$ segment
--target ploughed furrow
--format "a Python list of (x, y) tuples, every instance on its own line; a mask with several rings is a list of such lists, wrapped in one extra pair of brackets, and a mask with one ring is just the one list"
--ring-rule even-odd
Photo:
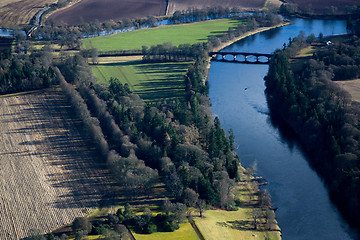
[(47, 232), (72, 222), (75, 217), (84, 216), (97, 207), (107, 191), (108, 184), (106, 180), (108, 172), (99, 166), (99, 160), (96, 154), (86, 143), (78, 130), (79, 120), (75, 118), (71, 108), (67, 103), (61, 91), (53, 89), (24, 95), (0, 98), (0, 218), (0, 239), (17, 239), (25, 237), (32, 228), (42, 229)]

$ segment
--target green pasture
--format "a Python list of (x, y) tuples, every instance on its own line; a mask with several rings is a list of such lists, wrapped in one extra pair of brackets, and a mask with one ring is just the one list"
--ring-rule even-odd
[(261, 231), (253, 229), (253, 225), (252, 208), (246, 208), (242, 207), (237, 211), (212, 210), (208, 210), (204, 213), (205, 218), (194, 218), (196, 224), (206, 240), (228, 239), (229, 240), (240, 240), (257, 239), (261, 240), (266, 239), (275, 240), (279, 240), (281, 239), (279, 231)]
[(255, 190), (250, 186), (250, 182), (246, 181), (242, 182), (233, 191), (235, 198), (239, 200), (241, 204), (237, 211), (227, 211), (218, 209), (216, 210), (206, 210), (204, 214), (204, 218), (200, 218), (193, 214), (194, 218), (193, 218), (200, 231), (206, 240), (215, 240), (219, 239), (238, 240), (259, 239), (279, 240), (281, 239), (281, 235), (280, 231), (268, 231), (264, 229), (266, 220), (263, 216), (258, 219), (258, 229), (254, 230), (253, 217), (254, 205), (256, 205), (258, 199), (254, 193)]
[(123, 84), (127, 83), (132, 91), (137, 94), (146, 101), (158, 101), (162, 99), (178, 99), (183, 100), (185, 96), (185, 91), (184, 76), (191, 62), (176, 62), (154, 63), (143, 63), (140, 61), (132, 61), (128, 62), (119, 62), (105, 63), (91, 66), (94, 74), (99, 80), (99, 81), (104, 83), (108, 82), (111, 77), (119, 79)]
[(144, 29), (116, 34), (85, 39), (83, 41), (83, 48), (87, 49), (96, 48), (100, 50), (133, 49), (141, 49), (142, 46), (149, 46), (161, 44), (167, 42), (172, 42), (173, 45), (177, 46), (181, 44), (193, 44), (199, 42), (203, 42), (207, 41), (208, 37), (212, 35), (217, 35), (225, 33), (230, 27), (235, 27), (242, 22), (240, 20), (228, 19), (220, 19), (218, 20), (214, 20), (185, 24), (161, 26), (159, 27)]

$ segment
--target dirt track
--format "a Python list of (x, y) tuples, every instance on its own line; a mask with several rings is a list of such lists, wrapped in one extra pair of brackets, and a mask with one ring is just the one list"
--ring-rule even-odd
[(89, 149), (78, 131), (78, 124), (64, 98), (59, 90), (49, 90), (25, 95), (0, 98), (0, 193), (0, 239), (19, 239), (26, 236), (30, 229), (37, 228), (47, 231), (55, 229), (65, 224), (71, 223), (75, 217), (87, 215), (92, 209), (97, 207), (105, 191), (107, 185), (106, 178), (106, 171), (100, 168), (96, 160), (95, 153)]

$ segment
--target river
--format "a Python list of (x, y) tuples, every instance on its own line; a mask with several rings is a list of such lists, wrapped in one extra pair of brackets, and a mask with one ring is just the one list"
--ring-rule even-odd
[[(210, 95), (213, 115), (219, 116), (223, 127), (228, 131), (232, 127), (236, 138), (237, 150), (241, 163), (246, 167), (250, 167), (255, 163), (258, 175), (263, 176), (270, 184), (265, 188), (271, 193), (273, 206), (278, 209), (276, 215), (279, 225), (282, 230), (283, 240), (307, 240), (314, 239), (335, 240), (358, 239), (330, 200), (327, 190), (322, 181), (316, 173), (309, 165), (307, 159), (290, 131), (281, 131), (272, 123), (264, 92), (265, 88), (263, 79), (268, 70), (268, 65), (258, 65), (216, 62), (212, 62), (209, 73)], [(296, 37), (302, 30), (307, 35), (314, 33), (317, 37), (321, 31), (324, 35), (346, 33), (346, 21), (315, 20), (291, 19), (292, 24), (287, 26), (254, 35), (235, 43), (224, 49), (224, 51), (271, 53), (277, 48), (281, 48), (284, 43), (288, 43), (290, 37)]]

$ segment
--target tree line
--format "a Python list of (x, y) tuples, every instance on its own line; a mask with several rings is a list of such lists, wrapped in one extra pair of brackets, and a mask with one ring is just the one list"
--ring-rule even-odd
[[(306, 151), (310, 154), (310, 163), (325, 180), (333, 200), (337, 203), (339, 208), (352, 225), (359, 227), (360, 208), (359, 204), (360, 196), (360, 150), (359, 146), (360, 136), (359, 122), (360, 118), (360, 112), (359, 103), (352, 101), (350, 95), (339, 87), (334, 81), (339, 80), (359, 78), (360, 74), (359, 64), (360, 42), (359, 38), (354, 35), (316, 51), (311, 59), (305, 62), (302, 66), (297, 68), (289, 64), (289, 58), (294, 56), (299, 49), (307, 43), (303, 35), (302, 35), (294, 39), (290, 39), (289, 44), (282, 50), (277, 50), (271, 61), (268, 74), (265, 79), (266, 87), (266, 94), (270, 109), (275, 116), (279, 116), (287, 122), (301, 138)], [(314, 39), (313, 36), (307, 39)]]
[(10, 50), (8, 49), (0, 53), (0, 94), (12, 93), (16, 92), (32, 90), (46, 88), (56, 83), (56, 78), (53, 66), (51, 51), (45, 48), (40, 51), (29, 55), (22, 52), (12, 54)]

